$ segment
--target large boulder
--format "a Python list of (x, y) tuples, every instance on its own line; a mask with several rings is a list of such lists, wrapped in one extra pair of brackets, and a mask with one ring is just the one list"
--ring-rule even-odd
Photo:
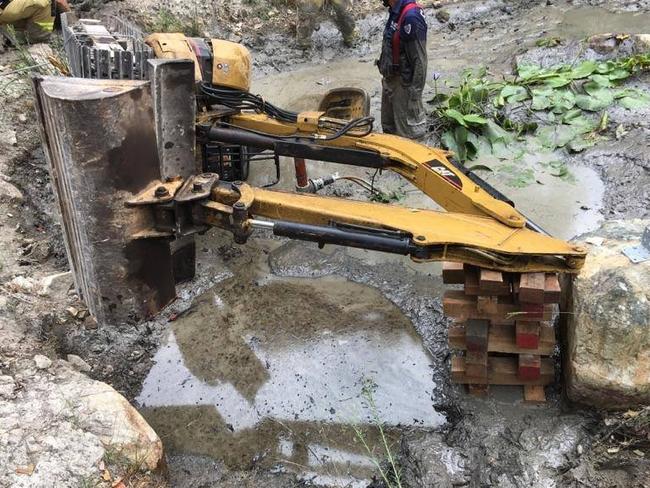
[(571, 400), (581, 403), (603, 408), (626, 408), (650, 403), (650, 261), (634, 264), (621, 252), (626, 248), (638, 246), (645, 228), (650, 225), (650, 219), (627, 221), (608, 221), (599, 230), (576, 239), (587, 243), (589, 254), (584, 269), (569, 288), (567, 321), (565, 373), (568, 395)]
[(39, 364), (30, 359), (18, 361), (11, 376), (0, 376), (0, 486), (25, 487), (46, 487), (109, 486), (120, 477), (120, 470), (136, 472), (140, 478), (159, 479), (159, 473), (165, 469), (163, 447), (159, 437), (127, 400), (107, 384), (92, 380), (64, 361), (58, 360), (48, 365), (38, 355)]

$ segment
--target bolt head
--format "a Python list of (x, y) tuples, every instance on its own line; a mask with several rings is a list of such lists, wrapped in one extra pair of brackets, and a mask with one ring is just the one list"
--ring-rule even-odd
[(234, 208), (240, 209), (244, 209), (245, 208), (245, 204), (242, 202), (239, 201), (234, 203)]
[(199, 192), (203, 191), (203, 185), (200, 183), (194, 182), (192, 188), (192, 192)]
[(165, 186), (160, 186), (155, 189), (155, 196), (158, 197), (163, 197), (168, 195), (170, 193), (169, 192)]

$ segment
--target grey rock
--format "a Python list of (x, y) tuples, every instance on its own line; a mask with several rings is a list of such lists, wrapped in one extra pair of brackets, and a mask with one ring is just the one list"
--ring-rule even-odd
[(403, 468), (403, 482), (407, 486), (451, 488), (453, 486), (465, 483), (464, 472), (464, 461), (457, 450), (447, 445), (441, 435), (437, 433), (421, 433), (408, 436), (402, 442), (400, 452), (400, 464)]
[(448, 11), (441, 9), (436, 12), (435, 16), (438, 21), (442, 23), (445, 23), (449, 21), (450, 17), (450, 15)]
[(79, 356), (72, 354), (67, 354), (67, 361), (77, 370), (83, 372), (90, 372), (92, 369), (90, 365)]
[(36, 355), (33, 359), (37, 369), (43, 370), (48, 369), (52, 365), (52, 361), (48, 358), (46, 356), (40, 355)]
[(573, 313), (567, 315), (567, 362), (565, 372), (568, 395), (574, 401), (602, 408), (626, 408), (650, 403), (650, 261), (634, 265), (621, 251), (625, 248), (638, 245), (643, 231), (650, 223), (650, 218), (625, 221), (608, 221), (599, 230), (576, 239), (581, 242), (590, 237), (603, 237), (604, 241), (602, 246), (588, 246), (589, 254), (585, 265), (580, 274), (574, 279), (568, 295), (568, 307)]
[(62, 298), (67, 296), (69, 291), (73, 285), (73, 279), (71, 271), (57, 273), (44, 277), (40, 282), (40, 289), (39, 294), (45, 296), (61, 297)]
[[(101, 484), (99, 465), (108, 448), (142, 466), (142, 471), (154, 471), (162, 469), (164, 461), (163, 445), (157, 435), (125, 398), (108, 385), (91, 379), (73, 369), (63, 361), (58, 361), (51, 367), (48, 375), (37, 374), (25, 377), (22, 392), (11, 401), (0, 401), (0, 416), (2, 420), (0, 432), (0, 486), (25, 487), (79, 487), (82, 480), (95, 486)], [(30, 476), (18, 474), (15, 468), (35, 465), (37, 467)], [(14, 381), (9, 377), (0, 377), (0, 392), (5, 392)]]
[(15, 382), (12, 377), (7, 375), (2, 375), (4, 376), (0, 376), (0, 398), (7, 400), (13, 398), (14, 394), (15, 386)]
[(22, 203), (24, 199), (22, 192), (15, 186), (11, 183), (0, 178), (0, 201), (7, 201), (13, 203)]

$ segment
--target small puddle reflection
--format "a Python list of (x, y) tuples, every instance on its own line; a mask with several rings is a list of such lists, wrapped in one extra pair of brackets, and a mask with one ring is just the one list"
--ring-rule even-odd
[[(245, 469), (255, 464), (295, 471), (307, 478), (343, 487), (356, 480), (368, 479), (374, 471), (373, 458), (385, 459), (380, 423), (390, 443), (398, 439), (398, 426), (436, 427), (446, 420), (433, 409), (432, 361), (404, 314), (375, 289), (334, 277), (314, 279), (267, 277), (227, 279), (198, 299), (191, 311), (174, 322), (166, 345), (160, 349), (138, 400), (143, 413), (171, 451), (208, 455), (224, 461), (230, 468)], [(373, 453), (369, 454), (360, 440), (362, 436)]]

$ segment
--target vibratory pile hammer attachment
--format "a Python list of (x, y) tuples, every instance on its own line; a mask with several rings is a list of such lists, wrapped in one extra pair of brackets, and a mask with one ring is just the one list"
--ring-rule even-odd
[[(577, 273), (585, 260), (585, 250), (547, 235), (520, 213), (506, 198), (475, 175), (449, 161), (447, 152), (398, 137), (372, 132), (372, 119), (364, 115), (363, 102), (353, 109), (361, 115), (350, 120), (335, 117), (347, 92), (338, 92), (331, 98), (333, 110), (298, 113), (283, 110), (249, 93), (250, 60), (245, 49), (224, 41), (205, 42), (154, 35), (146, 40), (160, 59), (147, 60), (147, 80), (36, 77), (34, 87), (46, 153), (62, 218), (67, 251), (80, 295), (100, 324), (139, 320), (157, 313), (175, 297), (175, 284), (194, 275), (194, 236), (214, 227), (231, 232), (236, 243), (244, 244), (256, 228), (294, 239), (362, 248), (410, 256), (414, 261), (446, 261), (445, 282), (463, 284), (465, 291), (452, 291), (444, 297), (445, 313), (457, 320), (450, 331), (450, 347), (466, 351), (464, 358), (454, 358), (452, 375), (456, 381), (475, 385), (472, 391), (484, 391), (487, 384), (521, 384), (531, 388), (551, 381), (548, 361), (539, 358), (550, 353), (554, 339), (549, 327), (553, 305), (559, 299), (556, 273)], [(397, 172), (448, 211), (426, 210), (257, 188), (205, 168), (204, 151), (209, 146), (221, 148), (224, 163), (234, 156), (225, 147), (277, 163), (281, 155)]]

